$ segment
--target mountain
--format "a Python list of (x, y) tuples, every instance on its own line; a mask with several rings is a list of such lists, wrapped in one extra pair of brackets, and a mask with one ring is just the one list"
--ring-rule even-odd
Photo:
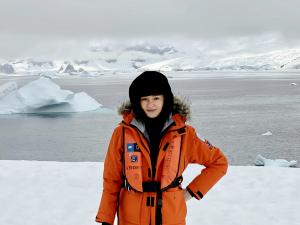
[(77, 73), (78, 71), (74, 69), (74, 66), (70, 63), (66, 63), (62, 65), (59, 70), (58, 73), (67, 73), (71, 74), (73, 73)]
[(163, 61), (156, 63), (143, 66), (141, 69), (148, 70), (173, 71), (188, 71), (211, 70), (245, 70), (254, 71), (275, 70), (300, 69), (300, 49), (289, 49), (285, 50), (281, 50), (258, 54), (239, 54), (233, 55), (229, 57), (224, 56), (220, 57), (210, 57), (210, 56), (199, 58), (201, 57), (182, 57)]
[(233, 70), (256, 71), (276, 70), (280, 71), (300, 69), (300, 48), (285, 48), (277, 50), (259, 49), (251, 50), (253, 45), (245, 46), (245, 44), (237, 46), (229, 46), (225, 48), (218, 48), (218, 46), (204, 46), (200, 43), (171, 43), (173, 44), (142, 42), (132, 43), (110, 42), (108, 41), (94, 44), (86, 49), (84, 53), (79, 57), (72, 59), (64, 59), (60, 60), (56, 59), (43, 60), (35, 59), (18, 59), (5, 61), (1, 61), (0, 73), (25, 75), (32, 74), (46, 74), (50, 71), (50, 74), (65, 75), (96, 76), (108, 71), (122, 71), (149, 70), (172, 71), (195, 71), (218, 70)]
[(137, 44), (135, 45), (130, 46), (126, 48), (125, 47), (125, 51), (132, 51), (143, 52), (148, 53), (161, 55), (168, 54), (172, 54), (178, 52), (175, 48), (176, 47), (170, 46), (159, 45), (149, 44)]
[(9, 64), (5, 63), (7, 64), (0, 65), (0, 73), (9, 74), (14, 74), (15, 72), (15, 71), (12, 65), (10, 64)]

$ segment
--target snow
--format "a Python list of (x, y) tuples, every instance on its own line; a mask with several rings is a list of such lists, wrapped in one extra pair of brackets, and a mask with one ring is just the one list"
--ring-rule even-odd
[[(0, 209), (1, 213), (0, 224), (11, 225), (22, 225), (26, 224), (35, 225), (81, 225), (96, 224), (94, 220), (98, 209), (99, 200), (102, 190), (102, 183), (103, 163), (95, 162), (49, 162), (27, 161), (4, 161), (0, 162)], [(286, 225), (299, 225), (300, 195), (300, 183), (299, 168), (257, 167), (230, 166), (227, 175), (200, 201), (193, 199), (187, 202), (188, 211), (187, 224), (192, 225), (210, 225), (214, 224), (231, 225)], [(184, 174), (184, 187), (200, 171), (201, 167), (193, 165), (189, 167)]]
[(95, 110), (102, 106), (102, 105), (95, 100), (89, 96), (84, 92), (77, 93), (73, 93), (72, 91), (62, 89), (50, 79), (46, 77), (42, 77), (38, 79), (33, 81), (18, 89), (17, 88), (17, 84), (13, 82), (6, 83), (0, 86), (0, 114), (25, 113), (52, 113), (81, 112)]
[(258, 166), (264, 166), (281, 167), (292, 167), (296, 166), (297, 162), (297, 161), (294, 160), (288, 161), (284, 159), (268, 159), (259, 154), (256, 158), (254, 163)]

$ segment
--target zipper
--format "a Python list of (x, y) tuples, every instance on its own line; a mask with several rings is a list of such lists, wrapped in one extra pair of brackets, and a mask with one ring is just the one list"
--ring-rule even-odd
[[(174, 122), (170, 124), (163, 132), (160, 139), (161, 142), (162, 141), (164, 137), (167, 133), (170, 127), (174, 124), (176, 123)], [(185, 126), (169, 131), (170, 132), (175, 132), (181, 129), (186, 128), (186, 124)], [(183, 146), (180, 146), (180, 155), (179, 161), (180, 163), (181, 153), (181, 147)], [(156, 162), (155, 170), (158, 170), (157, 169), (157, 161)], [(153, 182), (155, 179), (155, 177), (156, 176), (152, 177)], [(161, 143), (160, 141), (159, 150), (160, 150), (160, 147)], [(156, 174), (156, 172), (158, 171), (155, 171), (155, 176)], [(181, 143), (180, 145), (182, 145), (182, 140)], [(177, 172), (178, 174), (178, 169)]]

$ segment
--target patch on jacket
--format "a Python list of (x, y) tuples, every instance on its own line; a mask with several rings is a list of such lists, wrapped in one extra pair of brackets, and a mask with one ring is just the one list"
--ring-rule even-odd
[(131, 162), (138, 162), (138, 156), (136, 155), (132, 155), (131, 158)]
[(137, 144), (138, 143), (128, 143), (127, 146), (127, 152), (140, 152), (140, 150)]

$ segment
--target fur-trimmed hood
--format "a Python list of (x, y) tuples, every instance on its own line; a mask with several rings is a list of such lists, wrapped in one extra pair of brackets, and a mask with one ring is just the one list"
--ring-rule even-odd
[[(174, 101), (172, 113), (175, 114), (177, 113), (184, 117), (188, 120), (190, 120), (191, 116), (190, 107), (190, 103), (186, 100), (180, 98), (176, 96), (174, 96)], [(128, 100), (124, 102), (123, 102), (119, 108), (118, 109), (118, 114), (122, 115), (130, 113), (132, 110), (132, 106), (130, 101)]]

